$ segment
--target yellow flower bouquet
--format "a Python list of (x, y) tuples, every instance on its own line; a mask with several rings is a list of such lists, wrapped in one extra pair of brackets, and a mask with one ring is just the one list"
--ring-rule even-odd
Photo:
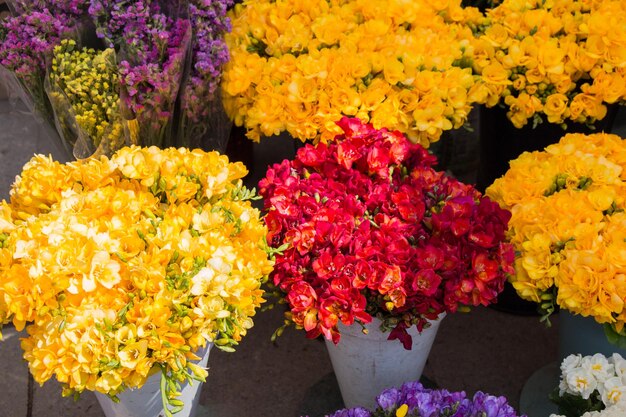
[(501, 102), (508, 109), (507, 116), (515, 127), (520, 128), (531, 122), (534, 127), (542, 121), (564, 126), (570, 123), (591, 124), (606, 117), (608, 104), (623, 103), (626, 99), (626, 2), (619, 0), (504, 0), (501, 4), (487, 12), (487, 19), (479, 28), (472, 52), (473, 69), (480, 75), (470, 94), (472, 100), (492, 107)]
[(513, 213), (509, 225), (509, 238), (516, 248), (516, 275), (509, 279), (521, 298), (538, 303), (546, 320), (556, 305), (575, 314), (594, 317), (597, 322), (604, 324), (610, 341), (626, 337), (626, 215), (626, 143), (617, 135), (598, 133), (589, 135), (579, 134), (566, 134), (559, 143), (548, 146), (544, 151), (526, 152), (510, 163), (510, 170), (487, 189), (486, 194)]
[(163, 401), (166, 412), (175, 412), (180, 402), (176, 400), (177, 383), (187, 380), (204, 379), (207, 372), (193, 363), (195, 351), (210, 342), (224, 350), (231, 352), (252, 325), (256, 309), (264, 302), (261, 286), (273, 268), (266, 251), (266, 229), (250, 202), (255, 193), (243, 187), (241, 179), (247, 172), (242, 163), (229, 163), (227, 157), (198, 150), (127, 147), (110, 157), (91, 158), (62, 165), (42, 156), (35, 156), (25, 167), (12, 188), (10, 204), (4, 201), (0, 206), (0, 324), (12, 322), (19, 331), (26, 326), (28, 336), (21, 341), (24, 354), (36, 382), (43, 383), (54, 376), (64, 386), (64, 395), (77, 394), (85, 390), (97, 391), (113, 397), (127, 388), (141, 387), (150, 375), (161, 372)]
[(235, 6), (231, 12), (232, 32), (224, 37), (232, 56), (224, 71), (222, 86), (224, 104), (227, 112), (236, 125), (246, 127), (248, 138), (258, 142), (261, 136), (276, 135), (284, 131), (301, 140), (330, 141), (342, 131), (335, 123), (343, 116), (356, 117), (378, 129), (384, 127), (403, 132), (414, 142), (427, 146), (438, 139), (443, 131), (463, 126), (472, 105), (467, 93), (475, 82), (468, 58), (473, 35), (471, 29), (482, 17), (476, 8), (460, 8), (460, 1), (441, 2), (390, 0), (373, 1), (367, 0), (314, 0), (256, 1), (249, 0)]
[(51, 101), (56, 125), (64, 146), (68, 147), (68, 153), (77, 158), (85, 158), (90, 156), (111, 155), (114, 151), (132, 143), (137, 145), (137, 137), (131, 138), (130, 132), (123, 129), (128, 122), (122, 119), (121, 110), (118, 68), (115, 62), (115, 51), (112, 47), (100, 52), (90, 48), (79, 48), (74, 40), (65, 39), (54, 47), (50, 70), (46, 82), (46, 90)]

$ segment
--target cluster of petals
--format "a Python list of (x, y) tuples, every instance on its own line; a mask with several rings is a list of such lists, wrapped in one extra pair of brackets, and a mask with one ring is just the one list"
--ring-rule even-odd
[(225, 156), (198, 150), (130, 147), (121, 149), (109, 159), (104, 157), (61, 164), (42, 156), (35, 156), (26, 166), (11, 190), (11, 203), (0, 204), (0, 323), (12, 322), (19, 331), (26, 326), (28, 336), (22, 340), (24, 356), (36, 381), (42, 383), (54, 376), (64, 386), (65, 394), (90, 390), (115, 395), (126, 388), (141, 387), (148, 376), (159, 370), (173, 381), (207, 374), (189, 361), (197, 358), (193, 352), (211, 342), (226, 350), (232, 350), (253, 325), (252, 317), (264, 299), (261, 287), (273, 267), (265, 250), (266, 229), (249, 200), (253, 194), (241, 186), (241, 179), (247, 172), (241, 163), (229, 163)]
[(623, 332), (626, 316), (624, 305), (626, 298), (626, 284), (622, 281), (626, 268), (626, 244), (625, 239), (626, 216), (624, 212), (626, 189), (626, 147), (622, 138), (617, 135), (599, 133), (590, 135), (578, 134), (567, 134), (556, 144), (550, 145), (544, 151), (527, 152), (511, 162), (508, 172), (487, 189), (487, 194), (513, 213), (509, 225), (509, 238), (516, 250), (516, 275), (510, 278), (519, 295), (528, 300), (543, 304), (553, 303), (575, 314), (594, 317), (599, 323), (609, 323), (618, 334)]
[(273, 283), (284, 295), (289, 305), (291, 321), (306, 330), (308, 337), (323, 335), (330, 340), (339, 342), (338, 324), (369, 323), (374, 315), (381, 318), (387, 328), (393, 328), (390, 339), (400, 338), (406, 347), (410, 339), (405, 329), (416, 324), (420, 331), (429, 319), (436, 319), (441, 313), (457, 311), (460, 306), (487, 305), (495, 301), (513, 267), (513, 249), (504, 239), (510, 213), (474, 189), (434, 169), (435, 158), (420, 145), (412, 143), (398, 131), (378, 130), (356, 119), (344, 118), (338, 124), (345, 132), (332, 143), (301, 147), (294, 161), (286, 160), (271, 167), (259, 186), (265, 203), (269, 245), (280, 250), (272, 277)]

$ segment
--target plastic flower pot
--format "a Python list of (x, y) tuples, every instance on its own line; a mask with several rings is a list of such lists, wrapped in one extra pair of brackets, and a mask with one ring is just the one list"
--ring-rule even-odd
[[(161, 380), (161, 373), (159, 372), (150, 377), (142, 387), (134, 390), (128, 389), (117, 395), (120, 401), (117, 403), (112, 400), (106, 395), (96, 392), (96, 397), (102, 408), (106, 417), (160, 417), (165, 416), (162, 403), (160, 386)], [(187, 382), (181, 383), (181, 395), (178, 399), (184, 402), (184, 409), (174, 415), (177, 417), (194, 417), (198, 411), (198, 405), (202, 386), (202, 382), (198, 381), (194, 381), (193, 385)], [(206, 367), (210, 351), (212, 343), (201, 349), (196, 354), (201, 357), (200, 361), (196, 362), (200, 367)]]
[(559, 312), (559, 361), (562, 362), (564, 358), (571, 354), (591, 355), (600, 353), (608, 357), (614, 353), (618, 353), (626, 358), (626, 350), (608, 341), (602, 325), (592, 317), (585, 317), (577, 314), (573, 314), (563, 308)]
[(382, 390), (392, 387), (401, 386), (404, 382), (419, 380), (421, 376), (441, 321), (446, 316), (443, 312), (436, 321), (430, 321), (430, 327), (426, 328), (419, 334), (415, 325), (406, 331), (412, 336), (412, 346), (410, 350), (405, 349), (399, 340), (388, 341), (389, 332), (383, 333), (380, 329), (380, 320), (374, 318), (372, 322), (365, 327), (369, 333), (364, 334), (360, 325), (356, 323), (350, 326), (339, 324), (341, 336), (340, 342), (336, 345), (331, 341), (325, 339), (326, 345), (341, 392), (345, 407), (350, 408), (359, 406), (370, 409), (376, 409), (376, 397)]

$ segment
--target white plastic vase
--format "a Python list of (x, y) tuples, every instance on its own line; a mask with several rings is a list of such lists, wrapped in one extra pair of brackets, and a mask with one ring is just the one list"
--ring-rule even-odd
[[(121, 402), (115, 403), (106, 395), (96, 392), (96, 397), (106, 417), (161, 417), (165, 416), (163, 409), (160, 387), (161, 373), (159, 372), (149, 377), (142, 388), (133, 390), (127, 389), (117, 396)], [(198, 410), (198, 406), (202, 384), (200, 381), (194, 381), (192, 385), (186, 382), (181, 384), (181, 396), (177, 398), (184, 402), (184, 409), (178, 413), (174, 414), (175, 417), (194, 417)], [(199, 366), (203, 367), (207, 366), (210, 349), (214, 344), (210, 343), (204, 348), (195, 353), (202, 359), (196, 362)]]
[(350, 408), (359, 406), (374, 410), (376, 406), (376, 397), (385, 389), (399, 386), (406, 382), (419, 380), (437, 333), (440, 322), (445, 316), (445, 312), (436, 320), (431, 322), (431, 326), (419, 333), (415, 326), (407, 330), (412, 337), (412, 349), (407, 351), (399, 340), (387, 340), (389, 333), (383, 333), (380, 329), (380, 320), (374, 318), (372, 322), (365, 326), (368, 330), (368, 335), (363, 333), (361, 325), (356, 323), (351, 326), (338, 325), (341, 337), (337, 346), (331, 341), (325, 340), (327, 348), (340, 389), (345, 407)]

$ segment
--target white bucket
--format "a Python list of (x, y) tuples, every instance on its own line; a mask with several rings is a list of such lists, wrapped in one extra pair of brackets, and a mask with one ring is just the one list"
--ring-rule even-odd
[[(115, 403), (106, 395), (96, 392), (96, 397), (106, 417), (163, 417), (164, 415), (160, 389), (161, 372), (150, 376), (142, 388), (133, 390), (127, 389), (117, 396), (121, 402)], [(186, 382), (181, 384), (181, 396), (177, 398), (184, 402), (184, 409), (174, 415), (177, 417), (194, 417), (198, 410), (198, 406), (202, 384), (200, 381), (194, 381), (193, 386)], [(197, 364), (202, 367), (207, 366), (210, 349), (214, 344), (208, 343), (206, 347), (199, 350), (196, 355), (201, 357)]]
[(350, 408), (359, 406), (372, 410), (376, 409), (376, 398), (384, 389), (401, 386), (405, 382), (416, 381), (420, 378), (433, 343), (441, 320), (445, 317), (445, 312), (420, 334), (414, 325), (408, 332), (412, 337), (412, 349), (407, 351), (399, 340), (387, 341), (389, 334), (380, 331), (380, 320), (374, 318), (372, 322), (365, 326), (368, 330), (369, 334), (363, 334), (361, 325), (356, 323), (351, 326), (338, 325), (341, 337), (337, 346), (331, 341), (325, 340), (327, 348), (340, 389), (345, 407)]

